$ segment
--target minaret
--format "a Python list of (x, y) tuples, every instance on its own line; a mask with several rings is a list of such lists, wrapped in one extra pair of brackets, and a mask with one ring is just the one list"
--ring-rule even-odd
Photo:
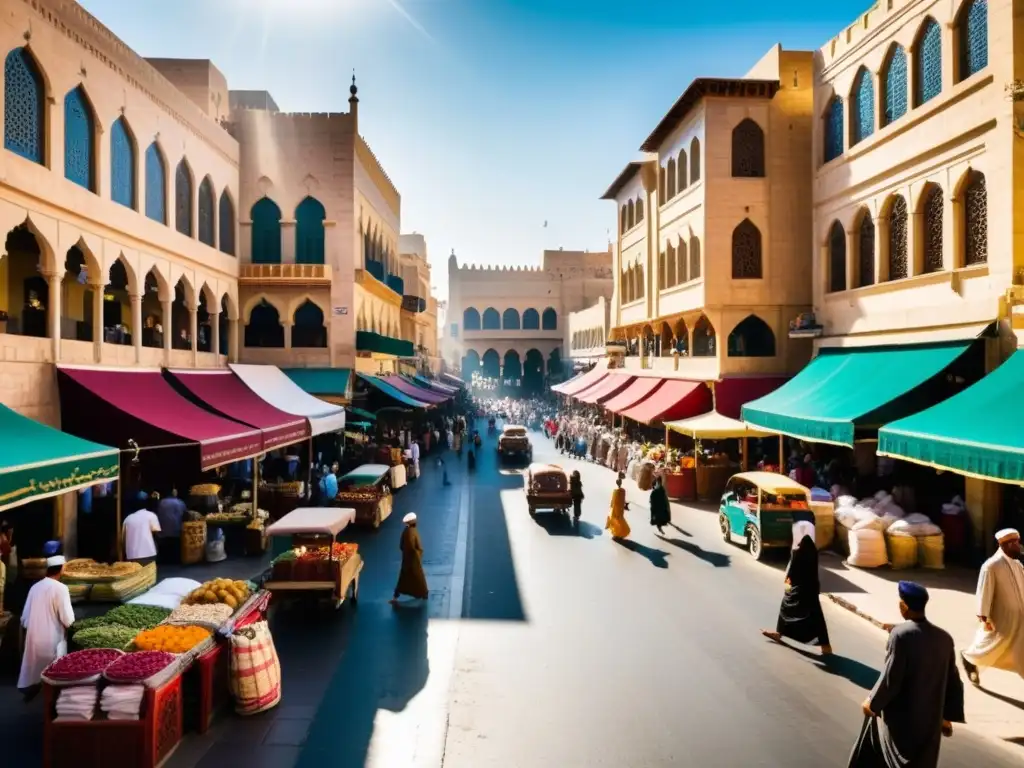
[(349, 89), (350, 93), (349, 103), (350, 107), (350, 113), (355, 133), (358, 134), (358, 106), (359, 100), (357, 96), (358, 90), (356, 83), (355, 71), (353, 70), (351, 85)]

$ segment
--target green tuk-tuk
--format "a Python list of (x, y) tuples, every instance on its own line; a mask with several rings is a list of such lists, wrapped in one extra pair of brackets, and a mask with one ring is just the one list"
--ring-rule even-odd
[(755, 560), (762, 560), (766, 548), (792, 547), (792, 526), (797, 520), (814, 520), (809, 504), (810, 493), (808, 489), (788, 477), (776, 473), (755, 471), (736, 474), (728, 482), (721, 500), (719, 518), (721, 532), (725, 542), (744, 543)]

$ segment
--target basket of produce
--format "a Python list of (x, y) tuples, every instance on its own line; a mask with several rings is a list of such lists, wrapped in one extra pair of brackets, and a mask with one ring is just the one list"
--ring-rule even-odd
[(233, 610), (230, 606), (224, 603), (183, 605), (174, 610), (163, 623), (175, 625), (195, 625), (207, 628), (214, 631), (221, 627), (231, 617)]
[(121, 650), (108, 648), (98, 648), (73, 652), (59, 658), (48, 666), (42, 673), (42, 680), (51, 685), (59, 687), (97, 682), (107, 667), (125, 655)]
[(140, 630), (152, 628), (163, 622), (171, 613), (170, 609), (149, 605), (132, 604), (119, 606), (109, 611), (104, 617), (107, 622)]
[(223, 603), (235, 610), (249, 597), (249, 588), (245, 581), (225, 579), (216, 579), (207, 582), (187, 596), (183, 602), (187, 604), (208, 604)]
[(76, 632), (72, 637), (72, 642), (81, 649), (94, 649), (98, 648), (123, 650), (130, 646), (137, 633), (135, 629), (114, 624), (107, 624), (98, 626), (86, 628)]
[(165, 669), (176, 660), (175, 654), (164, 651), (139, 651), (131, 653), (123, 654), (103, 670), (103, 676), (109, 681), (115, 683), (140, 683), (151, 678)]
[(204, 519), (197, 521), (187, 521), (182, 523), (181, 548), (180, 554), (182, 565), (188, 565), (202, 562), (205, 552), (207, 533), (207, 524)]
[(115, 582), (133, 576), (144, 568), (136, 562), (116, 562), (111, 564), (99, 563), (90, 559), (75, 559), (70, 561), (65, 565), (61, 575), (61, 581), (68, 584), (79, 583), (95, 584)]
[(917, 540), (912, 536), (904, 534), (886, 532), (885, 539), (890, 565), (895, 570), (913, 568), (918, 565), (918, 549)]
[(140, 632), (134, 637), (134, 649), (141, 651), (162, 651), (174, 654), (187, 653), (204, 641), (212, 637), (212, 633), (209, 629), (194, 625), (174, 625), (164, 624), (154, 628)]

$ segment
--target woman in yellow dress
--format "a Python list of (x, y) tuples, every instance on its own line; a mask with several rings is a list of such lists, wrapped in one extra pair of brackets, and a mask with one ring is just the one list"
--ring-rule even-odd
[(628, 537), (630, 528), (625, 518), (624, 513), (628, 506), (625, 498), (626, 494), (622, 484), (625, 475), (620, 472), (616, 482), (616, 487), (612, 492), (610, 513), (607, 519), (605, 528), (610, 531), (613, 539), (622, 539)]

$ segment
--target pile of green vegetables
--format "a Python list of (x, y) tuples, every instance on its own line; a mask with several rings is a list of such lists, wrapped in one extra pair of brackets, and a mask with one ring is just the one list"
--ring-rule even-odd
[(73, 637), (73, 642), (79, 647), (85, 649), (102, 648), (125, 649), (131, 644), (137, 634), (138, 630), (120, 625), (110, 624), (111, 625), (89, 627), (76, 632)]
[(150, 629), (158, 625), (170, 615), (171, 611), (162, 607), (132, 604), (126, 604), (117, 607), (100, 616), (79, 620), (72, 625), (70, 633), (74, 644), (81, 648), (123, 648), (134, 639), (140, 630)]

